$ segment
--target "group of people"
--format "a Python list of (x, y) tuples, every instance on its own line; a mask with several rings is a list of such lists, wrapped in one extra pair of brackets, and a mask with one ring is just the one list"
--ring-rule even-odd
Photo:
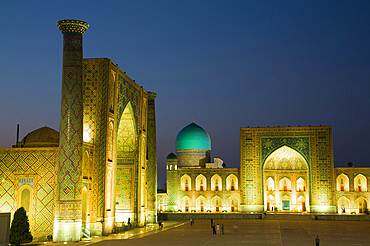
[[(222, 224), (217, 224), (216, 226), (212, 218), (211, 220), (211, 226), (213, 234), (224, 234), (224, 225)], [(319, 246), (320, 242), (320, 239), (318, 235), (315, 238), (315, 240), (316, 246)], [(238, 231), (238, 226), (235, 224), (233, 228), (234, 228), (234, 233), (237, 233)], [(194, 226), (194, 219), (192, 218), (190, 218), (190, 226)]]
[(190, 218), (190, 226), (194, 226), (194, 222), (193, 218)]
[(215, 234), (224, 234), (224, 226), (222, 223), (220, 227), (220, 224), (215, 225), (215, 222), (214, 224), (213, 219), (211, 219), (211, 227), (214, 235)]

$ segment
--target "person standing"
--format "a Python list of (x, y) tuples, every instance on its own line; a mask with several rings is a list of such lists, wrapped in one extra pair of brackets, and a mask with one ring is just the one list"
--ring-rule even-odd
[(216, 231), (215, 226), (213, 222), (213, 221), (212, 219), (211, 225), (213, 232), (213, 234), (216, 234)]
[(194, 219), (190, 218), (190, 226), (194, 225), (193, 224), (193, 220)]
[(221, 228), (222, 234), (224, 234), (224, 225), (222, 223)]
[(318, 235), (317, 235), (315, 239), (316, 246), (319, 246), (320, 244), (320, 239)]
[(216, 234), (220, 234), (220, 226), (221, 225), (217, 224), (216, 229)]

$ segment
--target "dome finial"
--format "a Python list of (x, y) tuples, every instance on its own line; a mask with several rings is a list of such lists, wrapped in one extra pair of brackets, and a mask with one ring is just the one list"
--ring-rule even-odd
[(194, 119), (192, 119), (192, 123), (194, 123)]

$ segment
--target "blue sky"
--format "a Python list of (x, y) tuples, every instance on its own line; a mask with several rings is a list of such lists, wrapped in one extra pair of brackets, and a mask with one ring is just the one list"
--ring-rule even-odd
[(62, 51), (62, 35), (56, 27), (56, 21), (63, 19), (80, 19), (89, 23), (90, 27), (84, 36), (84, 58), (108, 57), (140, 85), (149, 91), (157, 92), (158, 173), (160, 186), (165, 182), (165, 156), (175, 149), (175, 139), (178, 132), (193, 120), (209, 132), (212, 140), (212, 157), (221, 157), (229, 167), (239, 167), (239, 128), (247, 126), (271, 126), (326, 125), (333, 126), (334, 159), (336, 166), (345, 166), (351, 161), (357, 166), (369, 166), (370, 108), (370, 30), (370, 1), (59, 1), (5, 1), (0, 8), (0, 49), (1, 53), (0, 66), (0, 147), (10, 147), (15, 141), (16, 124), (21, 123), (21, 137), (33, 130), (46, 125), (58, 130), (60, 108)]

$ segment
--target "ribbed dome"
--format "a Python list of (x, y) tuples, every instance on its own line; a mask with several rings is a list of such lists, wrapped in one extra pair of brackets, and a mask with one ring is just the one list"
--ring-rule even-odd
[(176, 141), (176, 150), (194, 149), (211, 150), (211, 141), (210, 137), (206, 131), (201, 127), (194, 123), (191, 123), (180, 131), (177, 136)]
[(173, 153), (171, 153), (167, 156), (166, 160), (177, 160), (177, 156)]
[(21, 143), (21, 147), (58, 147), (59, 143), (59, 132), (46, 126), (35, 130), (26, 135), (23, 139)]

